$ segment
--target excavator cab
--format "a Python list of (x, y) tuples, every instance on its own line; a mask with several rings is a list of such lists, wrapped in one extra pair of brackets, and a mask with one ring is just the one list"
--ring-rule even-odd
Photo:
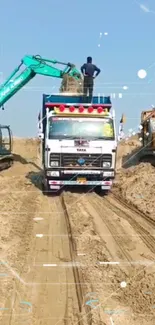
[(10, 167), (13, 163), (12, 145), (12, 133), (10, 127), (11, 126), (5, 125), (0, 125), (0, 170), (2, 170)]
[(141, 135), (143, 140), (143, 146), (147, 146), (149, 148), (154, 148), (155, 150), (155, 109), (154, 111), (150, 110), (152, 111), (148, 111), (142, 112), (141, 119), (143, 127), (141, 131)]
[(142, 140), (142, 148), (139, 154), (139, 161), (142, 162), (148, 162), (155, 166), (155, 109), (153, 109), (151, 110), (142, 112), (141, 117), (141, 122), (142, 128), (140, 136), (141, 136)]

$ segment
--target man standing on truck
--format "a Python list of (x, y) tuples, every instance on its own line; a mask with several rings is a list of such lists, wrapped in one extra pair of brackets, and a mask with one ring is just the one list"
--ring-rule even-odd
[[(83, 93), (84, 95), (85, 101), (87, 97), (87, 93), (89, 93), (89, 97), (90, 103), (92, 100), (93, 92), (94, 80), (99, 74), (101, 71), (97, 66), (92, 63), (92, 57), (87, 57), (87, 63), (83, 64), (81, 68), (81, 71), (84, 77)], [(94, 73), (96, 72), (96, 74), (94, 77)]]

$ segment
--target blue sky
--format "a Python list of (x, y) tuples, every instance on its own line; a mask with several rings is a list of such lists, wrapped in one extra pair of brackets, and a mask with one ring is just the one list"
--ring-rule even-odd
[[(18, 65), (22, 57), (27, 54), (39, 54), (44, 57), (74, 63), (80, 68), (87, 56), (92, 56), (95, 62), (101, 69), (101, 75), (96, 79), (95, 90), (95, 94), (102, 93), (108, 95), (112, 93), (123, 93), (122, 99), (117, 98), (113, 100), (113, 105), (116, 111), (116, 116), (118, 120), (123, 112), (127, 117), (126, 129), (131, 128), (135, 129), (138, 124), (141, 111), (149, 108), (151, 104), (155, 104), (155, 65), (151, 68), (148, 67), (155, 62), (155, 45), (154, 36), (155, 24), (154, 20), (155, 5), (154, 0), (149, 0), (144, 2), (128, 0), (98, 0), (94, 1), (70, 0), (48, 0), (41, 1), (35, 0), (31, 1), (9, 0), (7, 1), (1, 0), (0, 7), (1, 17), (0, 22), (1, 30), (0, 51), (0, 70), (4, 81)], [(27, 136), (31, 137), (37, 135), (37, 117), (42, 104), (42, 93), (48, 93), (57, 92), (60, 84), (60, 80), (46, 77), (36, 76), (32, 81), (27, 84), (27, 88), (19, 91), (16, 95), (7, 102), (5, 106), (5, 111), (1, 111), (0, 119), (1, 123), (10, 124), (15, 136)], [(137, 77), (137, 72), (141, 69), (146, 69), (148, 74), (146, 78), (142, 80)], [(140, 7), (141, 4), (148, 8), (154, 12), (147, 12)], [(128, 90), (122, 90), (123, 86), (128, 86)], [(103, 32), (108, 32), (107, 37)], [(104, 34), (100, 37), (100, 32)]]

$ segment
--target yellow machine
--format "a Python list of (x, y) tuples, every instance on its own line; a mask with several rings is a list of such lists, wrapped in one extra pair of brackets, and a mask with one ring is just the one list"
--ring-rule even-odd
[(140, 136), (142, 140), (142, 149), (139, 153), (139, 161), (142, 162), (148, 162), (155, 166), (155, 108), (151, 109), (153, 110), (143, 111), (141, 114), (141, 132)]

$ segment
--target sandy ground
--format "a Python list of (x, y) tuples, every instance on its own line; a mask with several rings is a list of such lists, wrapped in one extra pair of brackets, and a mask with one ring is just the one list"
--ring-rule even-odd
[[(153, 170), (150, 165), (144, 164), (126, 169), (121, 168), (122, 155), (129, 153), (140, 144), (136, 140), (119, 148), (118, 163), (118, 174), (113, 193), (105, 197), (100, 197), (94, 193), (79, 193), (63, 192), (60, 197), (49, 197), (43, 196), (40, 190), (40, 169), (39, 150), (35, 140), (15, 140), (14, 144), (15, 160), (13, 167), (0, 173), (0, 255), (1, 259), (0, 270), (0, 325), (17, 325), (21, 324), (36, 325), (66, 325), (70, 324), (85, 325), (137, 325), (141, 324), (151, 325), (155, 324), (155, 291), (154, 287), (155, 275), (154, 261), (155, 257), (155, 249), (153, 199), (154, 192), (153, 177)], [(145, 215), (132, 209), (133, 204), (137, 206)]]
[(116, 182), (114, 190), (117, 194), (124, 198), (128, 203), (133, 205), (141, 211), (147, 214), (155, 220), (155, 169), (148, 163), (143, 163), (136, 165), (135, 164), (138, 153), (141, 149), (141, 144), (138, 140), (134, 138), (126, 142), (122, 142), (118, 149), (117, 170), (118, 174), (117, 175)]

